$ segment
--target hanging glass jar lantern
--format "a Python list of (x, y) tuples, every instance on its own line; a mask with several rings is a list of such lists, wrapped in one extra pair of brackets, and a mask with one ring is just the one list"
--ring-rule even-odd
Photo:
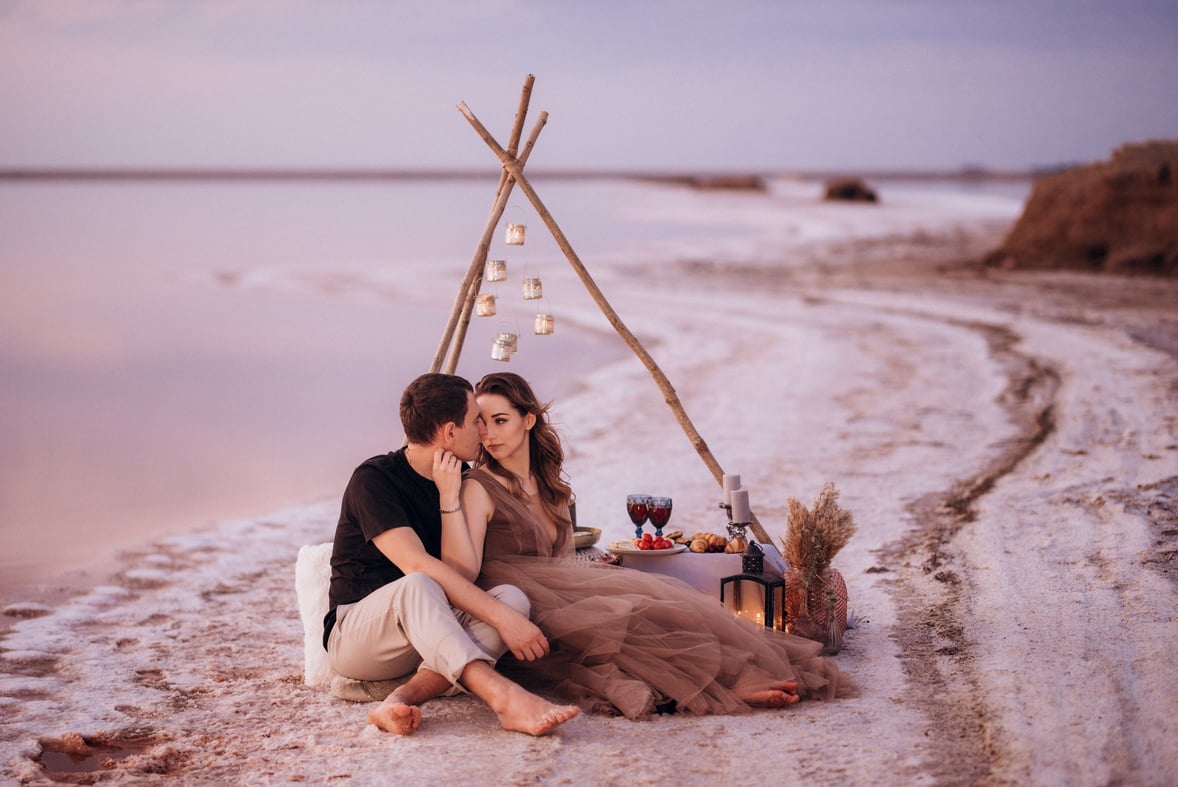
[(507, 223), (506, 230), (505, 244), (512, 245), (521, 246), (525, 244), (526, 225), (522, 223)]
[(505, 281), (507, 277), (507, 265), (506, 260), (500, 259), (488, 259), (485, 264), (484, 279), (489, 282), (498, 282)]
[(476, 314), (480, 317), (494, 316), (496, 313), (496, 296), (493, 294), (484, 293), (478, 295), (476, 301)]
[(535, 300), (543, 297), (542, 283), (540, 277), (524, 277), (522, 284), (522, 291), (523, 299), (528, 300)]
[(534, 331), (535, 335), (550, 335), (554, 333), (554, 319), (552, 314), (540, 312), (535, 316)]
[(515, 339), (515, 334), (504, 332), (500, 332), (496, 336), (493, 342), (491, 353), (491, 358), (498, 361), (509, 362), (514, 353)]

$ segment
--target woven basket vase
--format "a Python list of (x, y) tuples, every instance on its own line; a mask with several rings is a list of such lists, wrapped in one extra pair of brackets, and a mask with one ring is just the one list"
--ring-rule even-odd
[(786, 631), (823, 643), (823, 654), (837, 654), (841, 649), (847, 624), (848, 608), (848, 591), (844, 580), (838, 569), (830, 568), (815, 575), (807, 588), (803, 570), (791, 568), (785, 572), (785, 611), (787, 620)]

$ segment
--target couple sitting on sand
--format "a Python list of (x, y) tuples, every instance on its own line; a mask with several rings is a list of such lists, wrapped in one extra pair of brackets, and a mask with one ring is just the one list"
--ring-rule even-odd
[[(324, 644), (335, 672), (360, 681), (404, 680), (368, 717), (373, 724), (394, 734), (410, 734), (421, 724), (421, 704), (444, 693), (464, 689), (486, 701), (506, 729), (544, 736), (576, 716), (582, 708), (636, 718), (667, 710), (698, 714), (742, 712), (754, 706), (783, 707), (806, 697), (833, 697), (850, 688), (831, 661), (819, 656), (820, 644), (734, 618), (714, 598), (662, 575), (575, 560), (569, 506), (571, 490), (562, 473), (563, 447), (526, 380), (510, 372), (484, 376), (476, 388), (458, 375), (424, 374), (407, 387), (399, 405), (407, 446), (359, 465), (345, 491), (331, 559), (330, 610), (325, 619)], [(556, 704), (534, 692), (563, 697), (569, 704)]]

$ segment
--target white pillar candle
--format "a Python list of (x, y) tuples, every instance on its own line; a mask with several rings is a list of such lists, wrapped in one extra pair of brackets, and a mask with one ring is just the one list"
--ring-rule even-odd
[(725, 505), (731, 505), (730, 493), (734, 490), (741, 488), (741, 476), (738, 474), (724, 474), (722, 479), (723, 489), (723, 501)]
[(747, 523), (751, 522), (749, 503), (749, 493), (747, 489), (735, 489), (730, 492), (730, 496), (732, 512), (731, 515), (733, 523)]

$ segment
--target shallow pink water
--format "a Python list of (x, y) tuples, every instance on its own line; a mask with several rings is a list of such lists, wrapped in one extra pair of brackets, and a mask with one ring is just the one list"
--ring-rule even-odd
[[(0, 601), (37, 585), (35, 594), (95, 577), (64, 578), (69, 571), (101, 572), (117, 551), (165, 535), (338, 495), (356, 463), (401, 444), (396, 402), (405, 383), (429, 367), (456, 291), (482, 227), (494, 188), (474, 185), (406, 189), (393, 194), (365, 187), (155, 186), (66, 185), (0, 187), (0, 546)], [(446, 280), (445, 302), (420, 303), (387, 293), (337, 293), (330, 288), (241, 287), (241, 279), (259, 271), (274, 281), (305, 274), (327, 281), (338, 271), (355, 272), (401, 265), (410, 281), (418, 275)], [(556, 387), (581, 365), (619, 349), (565, 329), (553, 337), (552, 350), (520, 355), (511, 368)], [(476, 379), (495, 363), (468, 346), (458, 372)], [(560, 376), (550, 371), (556, 356), (564, 358)], [(418, 214), (449, 225), (431, 228)], [(450, 208), (412, 204), (432, 199)]]

